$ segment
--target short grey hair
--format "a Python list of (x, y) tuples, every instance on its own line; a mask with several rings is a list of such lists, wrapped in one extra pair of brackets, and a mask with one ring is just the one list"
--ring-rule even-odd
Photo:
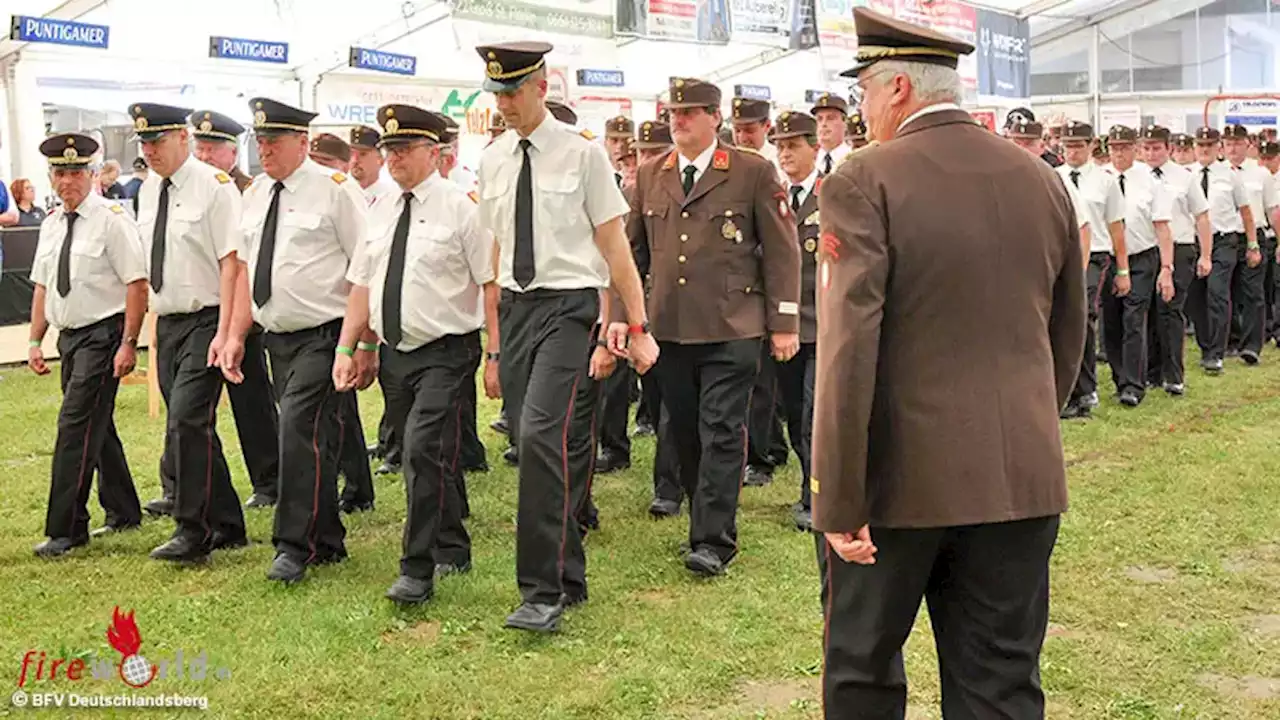
[(117, 160), (109, 159), (102, 163), (100, 171), (104, 171), (109, 169), (114, 171), (120, 173), (122, 169), (120, 164)]
[(917, 99), (927, 103), (935, 103), (950, 102), (960, 104), (963, 98), (963, 92), (961, 80), (956, 70), (942, 65), (898, 60), (886, 60), (878, 64), (877, 70), (881, 71), (882, 80), (881, 85), (887, 84), (895, 75), (903, 75), (908, 78)]

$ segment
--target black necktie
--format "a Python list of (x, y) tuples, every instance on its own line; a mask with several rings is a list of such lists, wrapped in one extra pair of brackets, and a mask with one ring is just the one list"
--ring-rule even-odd
[(692, 163), (683, 169), (683, 178), (682, 185), (686, 198), (691, 192), (695, 183), (695, 175), (697, 171), (696, 167)]
[(1122, 196), (1126, 194), (1125, 175), (1121, 174), (1118, 179), (1120, 192), (1122, 193)]
[(411, 210), (414, 197), (413, 193), (403, 193), (403, 208), (394, 232), (387, 272), (384, 285), (382, 303), (383, 336), (389, 346), (394, 349), (403, 338), (401, 315), (404, 273), (405, 269), (408, 234), (411, 220)]
[(256, 263), (253, 290), (253, 302), (260, 309), (269, 301), (272, 291), (272, 272), (278, 221), (280, 195), (285, 186), (282, 182), (276, 181), (272, 189), (272, 196), (264, 222), (263, 231)]
[(622, 184), (623, 180), (623, 176), (621, 174), (615, 173), (615, 179), (616, 185), (620, 188)]
[(523, 158), (517, 186), (515, 242), (513, 260), (513, 277), (522, 289), (532, 283), (536, 273), (534, 250), (533, 196), (532, 185), (532, 167), (529, 152), (532, 143), (525, 138), (520, 140), (519, 144), (523, 154)]
[(57, 271), (57, 291), (60, 296), (65, 298), (71, 290), (70, 267), (70, 259), (74, 224), (78, 217), (78, 213), (73, 212), (66, 215), (67, 230), (60, 253)]
[(1079, 183), (1080, 171), (1076, 170), (1072, 170), (1069, 174), (1070, 174), (1070, 178), (1074, 186), (1078, 189), (1079, 187)]
[(823, 174), (828, 175), (832, 172), (833, 166), (833, 160), (831, 155), (829, 152), (825, 155), (824, 162), (824, 167)]
[(791, 185), (791, 207), (794, 212), (798, 213), (801, 205), (800, 197), (804, 190), (803, 185)]
[(153, 292), (159, 293), (163, 286), (163, 272), (165, 256), (167, 233), (167, 220), (169, 201), (169, 189), (172, 184), (170, 178), (165, 178), (162, 183), (153, 233), (151, 253), (151, 276), (150, 281)]
[(1209, 193), (1210, 179), (1209, 172), (1210, 172), (1208, 167), (1204, 167), (1202, 170), (1201, 186), (1207, 200)]
[(1154, 175), (1158, 178), (1162, 179), (1163, 175), (1163, 170), (1160, 168), (1154, 168), (1153, 171)]

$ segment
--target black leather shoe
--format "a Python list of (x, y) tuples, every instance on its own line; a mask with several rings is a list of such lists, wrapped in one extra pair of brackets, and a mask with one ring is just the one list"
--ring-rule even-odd
[(73, 549), (88, 544), (88, 540), (73, 540), (72, 538), (62, 537), (60, 538), (50, 538), (41, 543), (34, 548), (34, 552), (36, 556), (44, 558), (53, 558), (60, 557), (67, 554)]
[(1082, 404), (1072, 402), (1065, 406), (1060, 412), (1060, 419), (1087, 419), (1091, 417), (1091, 412), (1090, 408)]
[(434, 577), (440, 578), (452, 575), (457, 575), (469, 573), (472, 567), (470, 561), (461, 565), (456, 565), (452, 563), (437, 563), (434, 567)]
[(299, 582), (305, 578), (306, 568), (303, 563), (282, 552), (277, 554), (267, 574), (267, 579), (281, 582), (287, 585)]
[(1163, 388), (1165, 392), (1171, 396), (1181, 396), (1185, 394), (1185, 385), (1182, 383), (1164, 383)]
[(397, 603), (409, 605), (423, 603), (431, 599), (433, 595), (433, 585), (432, 581), (401, 575), (397, 579), (385, 594), (385, 597)]
[(632, 435), (634, 437), (643, 437), (656, 435), (655, 429), (653, 425), (648, 423), (637, 423)]
[(133, 524), (110, 525), (112, 524), (105, 525), (90, 532), (90, 536), (94, 538), (103, 537), (109, 535), (139, 529), (140, 523), (132, 523)]
[(249, 508), (264, 508), (273, 507), (277, 502), (276, 498), (253, 492), (244, 505)]
[(501, 416), (490, 423), (490, 428), (499, 434), (508, 435), (509, 433), (509, 427), (507, 419), (505, 416)]
[(594, 470), (594, 474), (608, 474), (620, 470), (629, 468), (631, 464), (629, 457), (624, 457), (608, 452), (599, 454)]
[(176, 536), (155, 549), (149, 554), (152, 559), (181, 563), (203, 563), (209, 559), (209, 550), (182, 536)]
[(512, 466), (518, 466), (518, 450), (513, 446), (506, 449), (503, 454), (503, 460)]
[(249, 542), (246, 536), (242, 535), (235, 536), (227, 535), (218, 531), (213, 531), (210, 546), (211, 550), (229, 550), (243, 548), (248, 546)]
[(376, 476), (399, 474), (401, 473), (401, 465), (397, 463), (393, 463), (389, 461), (384, 461), (380, 466), (373, 471)]
[(1139, 406), (1142, 400), (1135, 391), (1128, 389), (1120, 393), (1119, 401), (1121, 404), (1131, 408)]
[(557, 631), (559, 622), (564, 610), (564, 606), (560, 604), (542, 604), (524, 603), (508, 616), (505, 623), (506, 627), (542, 633), (551, 633)]
[(757, 466), (748, 466), (744, 476), (743, 485), (750, 487), (763, 487), (769, 485), (772, 481), (772, 470)]
[(385, 454), (385, 449), (380, 446), (375, 446), (367, 448), (367, 454), (370, 460), (375, 460), (382, 459)]
[(490, 470), (490, 465), (486, 462), (481, 462), (481, 463), (464, 467), (461, 469), (465, 473), (488, 473)]
[(673, 517), (679, 515), (680, 509), (680, 503), (675, 501), (660, 499), (654, 499), (649, 508), (649, 514), (655, 518), (660, 518)]
[(725, 567), (718, 557), (709, 549), (701, 548), (689, 553), (685, 558), (685, 567), (696, 575), (706, 578), (722, 575)]
[(1218, 375), (1222, 373), (1224, 368), (1223, 360), (1219, 358), (1215, 358), (1211, 359), (1202, 359), (1201, 364), (1202, 369), (1209, 375)]
[(346, 514), (351, 514), (359, 512), (374, 511), (374, 502), (370, 501), (366, 502), (362, 502), (343, 500), (340, 504), (341, 511)]
[(792, 506), (792, 514), (793, 522), (797, 530), (805, 532), (813, 531), (811, 510), (798, 503)]
[(1257, 352), (1250, 350), (1242, 350), (1239, 354), (1240, 358), (1248, 365), (1257, 365), (1260, 361), (1260, 357)]
[(174, 502), (172, 498), (161, 498), (150, 501), (144, 505), (144, 510), (152, 516), (160, 517), (172, 515)]

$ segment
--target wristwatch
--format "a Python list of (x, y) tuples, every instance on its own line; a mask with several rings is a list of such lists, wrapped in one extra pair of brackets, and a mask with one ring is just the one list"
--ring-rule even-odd
[(486, 360), (492, 362), (498, 362), (500, 357), (499, 352), (486, 352)]

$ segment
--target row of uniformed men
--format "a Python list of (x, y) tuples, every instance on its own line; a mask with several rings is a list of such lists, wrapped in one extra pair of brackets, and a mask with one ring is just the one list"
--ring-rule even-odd
[[(1112, 370), (1118, 401), (1127, 408), (1139, 406), (1148, 388), (1159, 387), (1174, 397), (1185, 393), (1183, 349), (1187, 319), (1191, 320), (1201, 352), (1201, 368), (1209, 375), (1221, 374), (1226, 355), (1239, 356), (1247, 366), (1259, 363), (1263, 344), (1275, 332), (1275, 268), (1280, 262), (1273, 227), (1280, 217), (1280, 185), (1268, 164), (1277, 165), (1280, 148), (1273, 140), (1259, 143), (1260, 161), (1249, 158), (1250, 136), (1245, 126), (1228, 125), (1224, 131), (1202, 126), (1192, 137), (1153, 125), (1138, 130), (1114, 125), (1104, 137), (1096, 137), (1090, 124), (1072, 121), (1063, 128), (1061, 139), (1066, 161), (1056, 169), (1077, 199), (1077, 214), (1085, 227), (1090, 325), (1080, 376), (1063, 418), (1086, 418), (1098, 404), (1094, 324), (1100, 321), (1103, 347)], [(1022, 145), (1039, 150), (1042, 128), (1033, 122), (1013, 125), (1007, 133)]]

